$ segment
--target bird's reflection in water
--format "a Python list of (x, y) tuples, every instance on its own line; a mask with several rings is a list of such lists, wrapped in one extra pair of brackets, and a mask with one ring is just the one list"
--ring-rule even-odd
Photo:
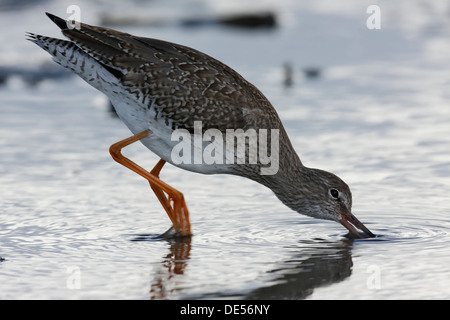
[(245, 299), (303, 299), (312, 294), (314, 288), (333, 284), (341, 281), (350, 276), (352, 265), (351, 248), (353, 241), (352, 239), (342, 239), (337, 241), (315, 240), (301, 241), (295, 246), (290, 248), (293, 254), (291, 258), (280, 263), (277, 268), (268, 272), (276, 274), (273, 284), (269, 286), (263, 286), (252, 291), (245, 296)]
[[(290, 258), (280, 262), (276, 268), (267, 271), (269, 285), (260, 287), (245, 293), (241, 292), (231, 296), (247, 299), (303, 299), (311, 295), (315, 288), (339, 282), (351, 275), (352, 263), (351, 250), (353, 239), (344, 238), (334, 241), (320, 239), (299, 241), (296, 245), (286, 248), (291, 254)], [(183, 281), (183, 276), (190, 259), (191, 238), (169, 240), (169, 253), (164, 256), (151, 284), (150, 289), (150, 299), (170, 299), (173, 294), (183, 294), (183, 290), (190, 290), (180, 285)], [(205, 297), (225, 298), (231, 294), (223, 295), (219, 292), (213, 293), (205, 292)]]
[(150, 294), (150, 299), (167, 299), (178, 290), (177, 285), (181, 280), (190, 258), (191, 242), (191, 237), (186, 237), (184, 238), (174, 239), (168, 240), (169, 244), (169, 253), (164, 256), (152, 282), (151, 281)]

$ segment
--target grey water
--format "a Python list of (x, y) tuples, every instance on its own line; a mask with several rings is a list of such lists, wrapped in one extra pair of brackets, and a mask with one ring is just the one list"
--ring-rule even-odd
[[(137, 1), (130, 4), (78, 1), (83, 22), (99, 25), (103, 16), (145, 16), (149, 24), (110, 26), (134, 34), (176, 42), (204, 51), (234, 68), (262, 91), (278, 111), (293, 144), (304, 164), (334, 172), (344, 179), (353, 191), (353, 212), (377, 237), (368, 239), (350, 239), (342, 225), (301, 216), (281, 204), (268, 188), (235, 176), (205, 176), (166, 166), (160, 177), (184, 193), (190, 212), (194, 237), (179, 242), (154, 239), (170, 227), (170, 221), (145, 180), (114, 162), (107, 151), (111, 144), (130, 135), (128, 129), (110, 113), (107, 99), (80, 79), (68, 76), (29, 80), (24, 74), (35, 75), (48, 68), (50, 56), (25, 39), (25, 31), (63, 37), (43, 12), (47, 11), (65, 17), (69, 1), (41, 1), (33, 5), (0, 10), (1, 43), (0, 66), (8, 70), (22, 70), (5, 76), (0, 86), (0, 299), (450, 299), (450, 205), (449, 201), (450, 181), (450, 22), (448, 1), (380, 1), (381, 29), (367, 29), (369, 1), (347, 1), (343, 4), (324, 0), (308, 3), (285, 1), (237, 1)], [(188, 27), (176, 23), (178, 19), (234, 13), (244, 11), (275, 11), (278, 24), (274, 28), (248, 29), (218, 25)], [(149, 170), (159, 159), (142, 145), (133, 144), (124, 153)], [(291, 65), (292, 78), (286, 86), (284, 65)], [(164, 20), (171, 23), (152, 23)]]

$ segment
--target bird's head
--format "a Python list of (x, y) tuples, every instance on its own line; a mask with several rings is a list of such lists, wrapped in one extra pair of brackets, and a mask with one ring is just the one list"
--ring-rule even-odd
[(352, 233), (355, 237), (365, 237), (359, 233), (357, 229), (362, 230), (368, 238), (376, 236), (353, 215), (351, 210), (352, 206), (352, 195), (349, 187), (344, 181), (335, 175), (329, 172), (317, 169), (309, 169), (302, 175), (304, 179), (300, 187), (300, 199), (298, 201), (299, 206), (291, 205), (292, 208), (300, 213), (320, 219), (333, 220), (340, 223)]

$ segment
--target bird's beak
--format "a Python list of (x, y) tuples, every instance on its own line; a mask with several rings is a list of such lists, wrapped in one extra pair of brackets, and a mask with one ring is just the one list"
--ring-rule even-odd
[(342, 213), (341, 211), (340, 215), (339, 222), (353, 234), (359, 238), (364, 238), (357, 230), (356, 228), (360, 229), (368, 235), (368, 237), (375, 237), (375, 235), (356, 218), (353, 214), (349, 212), (347, 213)]

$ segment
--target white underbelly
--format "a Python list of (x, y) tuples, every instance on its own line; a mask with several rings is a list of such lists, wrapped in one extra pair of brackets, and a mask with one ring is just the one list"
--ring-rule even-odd
[(140, 140), (144, 145), (162, 159), (180, 168), (199, 173), (207, 174), (232, 173), (230, 164), (235, 160), (227, 158), (225, 143), (220, 146), (215, 144), (210, 141), (204, 141), (202, 136), (187, 135), (186, 131), (183, 139), (168, 125), (160, 118), (155, 118), (155, 112), (150, 109), (136, 105), (134, 101), (126, 101), (122, 95), (116, 98), (111, 94), (110, 99), (119, 117), (134, 135), (148, 129), (150, 130), (150, 135)]

